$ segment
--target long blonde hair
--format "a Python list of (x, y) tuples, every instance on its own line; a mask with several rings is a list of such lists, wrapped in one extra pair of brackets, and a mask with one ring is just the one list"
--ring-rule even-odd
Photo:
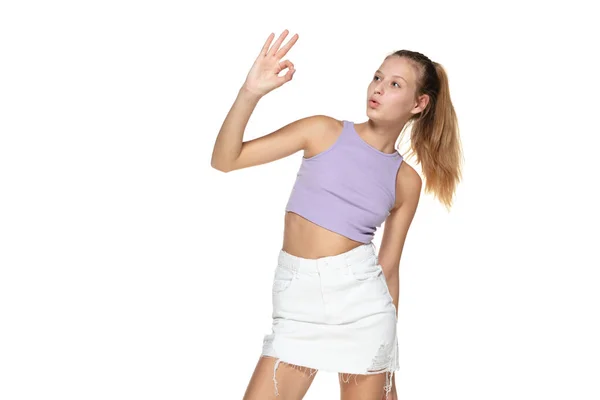
[(415, 154), (417, 162), (421, 165), (425, 181), (424, 193), (431, 193), (449, 210), (453, 203), (453, 199), (456, 188), (462, 177), (462, 166), (464, 162), (457, 117), (450, 98), (448, 78), (442, 65), (432, 61), (423, 54), (407, 50), (399, 50), (387, 56), (394, 56), (403, 57), (412, 62), (418, 72), (416, 96), (429, 95), (430, 101), (422, 112), (413, 116), (405, 126), (411, 128), (409, 157)]

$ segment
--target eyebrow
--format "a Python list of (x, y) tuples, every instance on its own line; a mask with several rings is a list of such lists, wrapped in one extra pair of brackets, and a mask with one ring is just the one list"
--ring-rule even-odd
[[(396, 75), (392, 75), (393, 77), (397, 77), (403, 80), (408, 84), (408, 83), (402, 76)], [(384, 75), (382, 71), (378, 70), (375, 72), (378, 72), (382, 74), (383, 75)]]

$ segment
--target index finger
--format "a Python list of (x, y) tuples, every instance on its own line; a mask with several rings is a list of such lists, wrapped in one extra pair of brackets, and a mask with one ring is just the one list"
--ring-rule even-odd
[(259, 56), (266, 56), (266, 53), (274, 37), (274, 33), (271, 33), (267, 39), (267, 40), (263, 46), (259, 54)]

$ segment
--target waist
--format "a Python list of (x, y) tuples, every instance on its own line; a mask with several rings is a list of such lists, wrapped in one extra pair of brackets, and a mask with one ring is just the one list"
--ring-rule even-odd
[(358, 264), (368, 259), (376, 256), (376, 249), (374, 243), (371, 242), (360, 245), (342, 253), (315, 258), (310, 258), (302, 257), (297, 255), (291, 254), (284, 250), (280, 250), (278, 257), (278, 265), (291, 268), (297, 271), (303, 271), (308, 273), (313, 272), (318, 272), (321, 267), (334, 268), (345, 268), (349, 265)]
[(365, 242), (356, 241), (341, 234), (328, 229), (293, 212), (289, 211), (285, 213), (285, 223), (284, 232), (283, 249), (290, 253), (313, 259), (343, 253), (363, 244)]

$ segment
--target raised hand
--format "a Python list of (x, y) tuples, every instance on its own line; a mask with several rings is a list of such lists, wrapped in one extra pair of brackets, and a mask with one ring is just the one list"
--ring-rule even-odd
[[(270, 34), (248, 74), (243, 86), (247, 90), (261, 97), (276, 88), (291, 80), (295, 72), (294, 64), (288, 60), (280, 61), (287, 53), (295, 43), (299, 37), (296, 33), (284, 46), (280, 48), (283, 41), (288, 34), (288, 30), (286, 28), (271, 48), (269, 47), (274, 37), (273, 33)], [(288, 69), (287, 73), (281, 77), (277, 75), (286, 68)]]

